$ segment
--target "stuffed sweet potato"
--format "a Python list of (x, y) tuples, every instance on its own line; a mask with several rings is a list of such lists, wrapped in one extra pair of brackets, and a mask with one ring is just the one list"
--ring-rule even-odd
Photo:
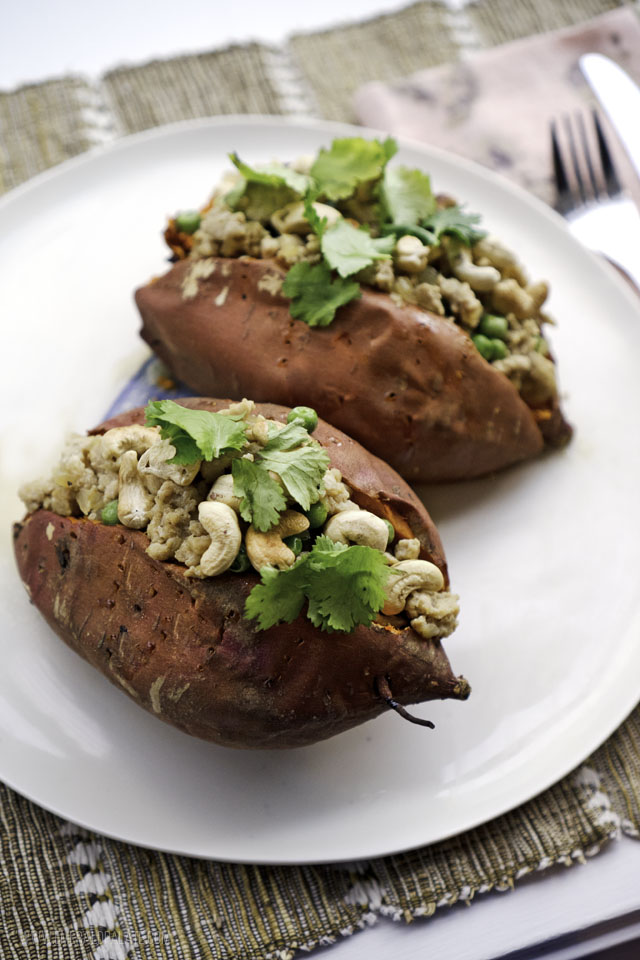
[(432, 196), (428, 178), (419, 171), (386, 165), (393, 146), (353, 138), (336, 142), (311, 163), (254, 170), (234, 158), (240, 173), (218, 189), (205, 209), (171, 219), (165, 235), (177, 264), (135, 292), (142, 323), (141, 335), (177, 378), (197, 392), (256, 397), (294, 405), (304, 397), (328, 420), (350, 434), (413, 482), (433, 482), (476, 477), (539, 454), (545, 446), (563, 446), (572, 433), (560, 410), (554, 363), (542, 332), (547, 283), (530, 283), (513, 254), (478, 228), (478, 216), (466, 213), (449, 198)]
[(306, 745), (345, 730), (399, 704), (441, 698), (467, 698), (468, 682), (453, 674), (440, 641), (456, 627), (457, 597), (449, 592), (445, 559), (438, 534), (425, 508), (395, 472), (341, 432), (314, 418), (312, 410), (191, 398), (177, 404), (165, 401), (121, 415), (69, 443), (49, 480), (26, 485), (21, 492), (29, 513), (14, 529), (16, 563), (32, 601), (61, 638), (144, 708), (192, 735), (233, 747), (276, 748)]

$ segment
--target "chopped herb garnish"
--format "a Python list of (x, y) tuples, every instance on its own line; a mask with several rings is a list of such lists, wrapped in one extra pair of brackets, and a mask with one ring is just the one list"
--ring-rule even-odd
[(292, 567), (283, 571), (268, 569), (261, 570), (261, 583), (254, 587), (246, 601), (245, 617), (257, 620), (259, 629), (263, 630), (282, 622), (291, 622), (298, 617), (306, 600), (308, 604), (307, 616), (315, 626), (327, 632), (350, 632), (359, 625), (369, 625), (385, 603), (385, 587), (390, 571), (383, 554), (372, 548), (358, 545), (348, 546), (336, 543), (324, 536), (319, 536), (310, 552), (300, 557)]
[(271, 477), (266, 466), (260, 463), (239, 457), (232, 462), (233, 489), (235, 495), (242, 498), (239, 507), (240, 514), (245, 521), (252, 523), (259, 531), (266, 531), (279, 522), (280, 513), (286, 509), (286, 500), (282, 488), (278, 482)]
[(377, 260), (389, 258), (396, 242), (393, 237), (372, 238), (366, 228), (361, 229), (353, 226), (345, 220), (340, 220), (324, 232), (321, 242), (321, 248), (326, 262), (344, 278), (360, 271)]
[(382, 184), (382, 198), (387, 216), (395, 224), (416, 225), (436, 212), (437, 204), (432, 192), (429, 176), (417, 169), (412, 169), (402, 166), (386, 167)]
[[(319, 499), (322, 481), (329, 464), (329, 456), (321, 445), (315, 442), (309, 442), (309, 437), (305, 430), (307, 442), (292, 449), (283, 447), (279, 436), (273, 437), (256, 456), (261, 465), (278, 474), (287, 492), (304, 510), (308, 510), (311, 505)], [(283, 430), (295, 430), (297, 425), (293, 424)]]
[(286, 277), (281, 292), (291, 300), (290, 311), (292, 317), (302, 320), (310, 326), (326, 326), (332, 322), (339, 307), (361, 296), (360, 284), (339, 277), (332, 279), (331, 268), (324, 262), (312, 265), (305, 260), (291, 267)]
[[(276, 524), (287, 505), (285, 491), (305, 512), (314, 503), (319, 500), (323, 478), (329, 463), (329, 456), (318, 443), (310, 439), (308, 432), (297, 423), (293, 423), (272, 434), (265, 446), (255, 453), (253, 461), (243, 458), (233, 460), (232, 469), (234, 495), (241, 497), (240, 510), (241, 516), (261, 531), (266, 531)], [(281, 484), (271, 475), (270, 471), (280, 478)]]
[(352, 195), (359, 184), (379, 179), (387, 163), (397, 150), (397, 145), (391, 137), (382, 142), (356, 137), (333, 140), (330, 149), (321, 149), (310, 171), (317, 184), (319, 194), (331, 202), (342, 200)]
[(452, 236), (459, 240), (463, 245), (472, 246), (487, 234), (484, 230), (477, 229), (482, 217), (478, 214), (468, 213), (460, 206), (456, 205), (439, 209), (420, 224), (433, 234), (434, 243), (444, 234)]
[(162, 438), (169, 440), (176, 450), (176, 454), (170, 462), (178, 464), (189, 464), (199, 460), (213, 460), (229, 453), (240, 451), (248, 443), (243, 423), (233, 417), (207, 411), (187, 408), (170, 400), (150, 401), (145, 410), (145, 421), (148, 426), (159, 426)]
[(252, 167), (241, 160), (235, 152), (229, 155), (234, 165), (242, 175), (245, 181), (276, 187), (287, 186), (300, 196), (304, 195), (310, 185), (310, 178), (281, 163), (262, 164), (259, 168)]

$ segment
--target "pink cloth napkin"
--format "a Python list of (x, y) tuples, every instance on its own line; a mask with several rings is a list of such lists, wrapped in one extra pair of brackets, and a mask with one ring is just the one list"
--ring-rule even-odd
[[(393, 83), (370, 83), (360, 88), (355, 94), (355, 109), (360, 122), (399, 136), (420, 140), (479, 162), (514, 180), (549, 203), (554, 200), (549, 131), (549, 120), (582, 110), (594, 101), (580, 72), (577, 61), (584, 52), (600, 52), (614, 59), (640, 83), (640, 20), (628, 6), (605, 14), (578, 26), (519, 40), (469, 55), (457, 62), (425, 70)], [(639, 202), (640, 184), (623, 149), (612, 135), (612, 147), (621, 178)]]

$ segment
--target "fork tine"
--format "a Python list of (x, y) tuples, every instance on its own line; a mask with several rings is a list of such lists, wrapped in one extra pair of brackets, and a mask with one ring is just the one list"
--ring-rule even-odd
[(558, 133), (555, 121), (552, 120), (550, 126), (552, 149), (552, 157), (554, 177), (557, 193), (556, 208), (561, 214), (566, 215), (575, 207), (565, 165), (561, 153), (558, 138)]
[(585, 122), (583, 113), (579, 112), (576, 116), (576, 120), (582, 148), (582, 151), (588, 173), (593, 198), (597, 199), (601, 191), (598, 182), (592, 160), (592, 153), (589, 144)]
[(564, 116), (564, 123), (575, 180), (580, 197), (581, 202), (583, 205), (587, 203), (587, 198), (582, 174), (579, 163), (575, 139), (571, 122), (569, 116)]
[(597, 111), (594, 107), (592, 114), (597, 139), (598, 147), (607, 193), (609, 197), (613, 197), (622, 192), (622, 188), (615, 167)]

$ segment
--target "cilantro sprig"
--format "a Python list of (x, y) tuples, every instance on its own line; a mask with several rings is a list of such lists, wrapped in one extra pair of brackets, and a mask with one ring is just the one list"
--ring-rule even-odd
[(145, 409), (145, 423), (149, 426), (159, 426), (162, 438), (170, 441), (176, 450), (176, 454), (170, 462), (178, 464), (189, 464), (199, 460), (213, 460), (230, 453), (240, 451), (248, 442), (244, 426), (237, 418), (208, 411), (187, 408), (170, 400), (150, 401)]
[(441, 236), (445, 234), (454, 237), (464, 245), (471, 246), (477, 242), (486, 235), (486, 231), (479, 229), (481, 218), (479, 214), (467, 212), (459, 204), (439, 209), (421, 222), (421, 226), (433, 234), (434, 242), (438, 242)]
[(290, 311), (292, 317), (302, 320), (312, 327), (329, 325), (333, 320), (338, 308), (361, 296), (361, 288), (357, 282), (344, 279), (340, 277), (332, 278), (332, 269), (326, 262), (311, 265), (308, 261), (302, 261), (291, 268), (287, 274), (282, 289), (283, 294), (291, 300)]
[[(254, 460), (237, 459), (231, 464), (235, 495), (241, 498), (240, 515), (260, 531), (266, 531), (277, 523), (281, 512), (286, 508), (285, 492), (305, 511), (319, 499), (324, 475), (329, 464), (329, 457), (323, 448), (311, 439), (306, 431), (297, 424), (293, 423), (272, 435), (267, 443), (254, 456)], [(270, 474), (275, 473), (280, 479), (281, 485)]]
[(241, 160), (237, 153), (231, 153), (229, 157), (246, 182), (258, 183), (264, 186), (272, 186), (276, 187), (287, 186), (301, 197), (311, 185), (310, 178), (281, 163), (270, 163), (262, 165), (258, 168), (249, 165)]
[(324, 232), (321, 241), (321, 248), (325, 259), (329, 266), (337, 271), (340, 276), (344, 278), (360, 271), (377, 260), (390, 258), (395, 242), (393, 237), (373, 238), (366, 228), (358, 228), (342, 218), (333, 226)]
[(241, 498), (239, 509), (241, 517), (261, 531), (266, 531), (278, 523), (280, 515), (286, 508), (286, 499), (279, 483), (271, 477), (266, 467), (262, 463), (240, 458), (233, 461), (232, 466), (233, 486), (234, 494)]
[[(307, 176), (275, 162), (254, 169), (234, 154), (229, 155), (243, 178), (227, 200), (235, 209), (244, 210), (250, 218), (266, 222), (275, 210), (295, 200), (303, 202), (305, 218), (318, 239), (322, 260), (313, 264), (303, 261), (292, 266), (285, 279), (281, 292), (291, 301), (291, 315), (313, 327), (330, 325), (340, 307), (361, 296), (359, 284), (350, 278), (382, 259), (389, 258), (399, 237), (409, 234), (419, 237), (425, 245), (436, 246), (445, 235), (469, 247), (486, 234), (479, 228), (480, 216), (457, 205), (440, 209), (432, 190), (429, 176), (420, 170), (400, 165), (390, 166), (389, 161), (397, 152), (397, 144), (391, 137), (383, 141), (350, 137), (335, 139), (329, 148), (320, 150)], [(331, 204), (346, 215), (364, 201), (372, 213), (373, 234), (367, 226), (358, 227), (348, 219), (341, 218), (330, 226), (326, 217), (321, 216), (314, 205), (316, 201)]]
[(341, 631), (350, 632), (359, 625), (369, 625), (385, 603), (385, 585), (390, 574), (390, 570), (381, 551), (359, 545), (348, 546), (336, 543), (326, 536), (319, 536), (310, 552), (299, 558), (293, 566), (283, 571), (266, 568), (261, 572), (261, 583), (255, 586), (246, 600), (245, 617), (257, 620), (259, 629), (263, 630), (282, 622), (290, 623), (298, 617), (307, 601), (307, 618), (317, 627), (327, 632)]
[(331, 202), (343, 200), (352, 195), (359, 184), (379, 179), (388, 162), (397, 150), (397, 144), (391, 137), (382, 142), (356, 137), (335, 139), (329, 149), (321, 149), (310, 171), (318, 186), (318, 192)]
[(232, 209), (241, 210), (251, 219), (266, 222), (273, 213), (287, 204), (302, 197), (311, 184), (310, 178), (297, 172), (283, 164), (273, 163), (254, 168), (242, 161), (234, 152), (228, 156), (241, 174), (241, 179), (225, 198), (226, 202)]
[(396, 166), (385, 169), (381, 192), (386, 216), (392, 223), (417, 225), (434, 214), (437, 208), (437, 202), (432, 192), (430, 177), (418, 169), (411, 169), (404, 166)]

